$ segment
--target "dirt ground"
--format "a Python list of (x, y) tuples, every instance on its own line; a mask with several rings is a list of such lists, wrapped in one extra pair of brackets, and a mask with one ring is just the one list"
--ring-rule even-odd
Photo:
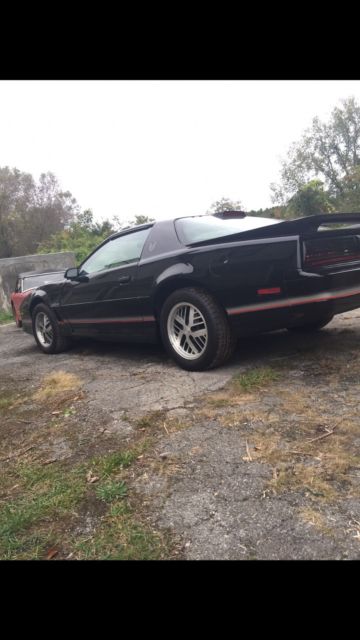
[[(337, 316), (328, 327), (312, 335), (283, 331), (240, 340), (235, 357), (226, 366), (206, 373), (187, 373), (170, 361), (160, 346), (125, 345), (85, 341), (63, 354), (48, 356), (38, 350), (32, 337), (11, 325), (0, 327), (0, 473), (4, 480), (0, 488), (3, 540), (10, 540), (17, 552), (2, 551), (2, 557), (45, 557), (49, 558), (118, 557), (114, 551), (105, 552), (99, 541), (111, 514), (111, 527), (119, 516), (123, 517), (120, 488), (125, 486), (132, 512), (138, 518), (136, 527), (167, 540), (159, 553), (159, 558), (215, 559), (360, 559), (360, 350), (360, 310)], [(40, 480), (29, 479), (28, 468), (51, 470), (53, 481), (59, 471), (70, 474), (76, 469), (86, 469), (87, 493), (73, 494), (68, 503), (52, 501), (51, 510), (41, 512), (37, 496), (38, 516), (24, 514), (26, 494), (19, 494), (27, 477), (27, 492)], [(96, 475), (101, 460), (125, 452), (128, 457), (118, 478), (116, 504), (105, 494), (115, 490), (108, 480), (93, 495), (88, 492), (101, 481)], [(51, 528), (51, 534), (35, 547), (19, 542), (20, 528), (35, 535)], [(15, 523), (15, 504), (21, 504), (21, 527)], [(111, 549), (116, 548), (117, 538), (119, 529), (112, 529)], [(75, 538), (84, 540), (83, 548), (75, 545)], [(123, 550), (134, 535), (122, 540)], [(50, 483), (50, 474), (41, 482)], [(141, 558), (141, 549), (134, 557)]]

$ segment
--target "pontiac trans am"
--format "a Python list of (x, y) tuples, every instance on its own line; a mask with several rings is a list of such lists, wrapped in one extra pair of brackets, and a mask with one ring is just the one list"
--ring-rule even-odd
[(82, 336), (143, 342), (160, 339), (171, 357), (186, 370), (205, 370), (221, 365), (231, 356), (237, 337), (284, 328), (297, 331), (318, 330), (330, 322), (334, 315), (360, 307), (360, 214), (326, 214), (285, 221), (249, 216), (241, 212), (226, 211), (220, 214), (184, 217), (151, 223), (123, 230), (111, 236), (92, 252), (79, 267), (66, 270), (63, 281), (43, 285), (33, 291), (21, 305), (23, 330), (33, 334), (40, 349), (49, 354), (61, 352), (76, 338)]

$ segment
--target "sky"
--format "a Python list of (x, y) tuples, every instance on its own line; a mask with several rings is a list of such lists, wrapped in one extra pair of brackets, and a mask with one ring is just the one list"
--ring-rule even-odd
[(117, 215), (121, 220), (128, 221), (139, 214), (159, 219), (176, 216), (203, 213), (216, 201), (224, 197), (241, 202), (245, 210), (264, 208), (272, 205), (270, 183), (279, 181), (280, 163), (291, 143), (299, 139), (314, 117), (327, 121), (332, 110), (343, 99), (353, 95), (360, 103), (360, 81), (197, 81), (0, 81), (0, 166), (15, 167), (38, 178), (42, 172), (53, 171), (64, 190), (70, 190), (82, 209), (91, 208), (97, 221)]

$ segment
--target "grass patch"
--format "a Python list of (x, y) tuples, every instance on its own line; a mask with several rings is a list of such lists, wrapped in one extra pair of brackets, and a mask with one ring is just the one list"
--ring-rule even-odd
[[(11, 475), (16, 482), (15, 486), (17, 490), (15, 496), (0, 507), (0, 559), (17, 559), (38, 558), (41, 554), (52, 535), (52, 522), (66, 515), (82, 498), (86, 490), (85, 482), (77, 470), (70, 472), (55, 468), (34, 466), (18, 465)], [(39, 536), (39, 530), (43, 529), (43, 533)]]
[(92, 465), (94, 468), (94, 474), (104, 478), (111, 476), (115, 472), (117, 472), (130, 466), (141, 452), (145, 449), (146, 443), (142, 442), (137, 446), (132, 449), (112, 453), (106, 456), (98, 457), (92, 461)]
[(332, 535), (332, 530), (327, 523), (327, 521), (323, 514), (316, 510), (310, 507), (303, 507), (299, 509), (299, 516), (303, 522), (312, 526), (322, 533), (326, 535)]
[(0, 400), (0, 410), (9, 408), (12, 404), (14, 401), (14, 400), (13, 396), (8, 396), (6, 397), (1, 397)]
[(172, 551), (172, 544), (168, 536), (155, 531), (138, 521), (129, 505), (125, 503), (115, 503), (103, 519), (101, 524), (94, 536), (78, 540), (75, 545), (75, 554), (77, 559), (86, 560), (100, 559), (105, 560), (157, 560), (171, 557)]
[(166, 415), (164, 411), (153, 411), (144, 415), (144, 416), (135, 422), (137, 429), (141, 430), (152, 431), (158, 429), (163, 424), (165, 416)]
[(19, 559), (24, 560), (43, 560), (46, 554), (46, 550), (51, 547), (53, 538), (51, 533), (38, 531), (24, 535), (12, 535), (8, 537), (6, 544), (6, 549), (5, 554), (1, 555), (1, 559), (15, 560)]
[(63, 371), (58, 371), (44, 377), (40, 388), (33, 396), (34, 400), (42, 401), (52, 399), (62, 395), (65, 393), (76, 391), (83, 384), (77, 375)]
[(176, 416), (172, 416), (168, 411), (160, 410), (147, 413), (133, 423), (135, 427), (138, 431), (144, 431), (148, 433), (150, 438), (154, 438), (159, 434), (163, 435), (164, 433), (168, 434), (188, 428), (191, 424), (191, 422), (185, 418), (184, 420), (180, 419)]
[(120, 498), (124, 498), (127, 494), (127, 487), (125, 482), (122, 480), (120, 481), (109, 481), (106, 483), (101, 485), (96, 488), (96, 496), (100, 499), (108, 503), (112, 502), (116, 499)]
[(174, 416), (175, 417), (171, 417), (167, 420), (165, 422), (163, 426), (165, 431), (169, 434), (169, 433), (173, 433), (184, 430), (190, 427), (191, 425), (191, 421), (189, 420), (183, 420), (178, 418)]
[(297, 463), (283, 465), (278, 468), (274, 468), (273, 473), (273, 477), (269, 485), (278, 493), (291, 490), (304, 492), (316, 498), (321, 498), (330, 501), (337, 497), (337, 489), (326, 479), (326, 475), (321, 468), (316, 468), (313, 464)]
[(209, 402), (215, 409), (218, 408), (227, 407), (229, 404), (229, 397), (227, 394), (223, 394), (223, 396), (222, 397), (219, 393), (217, 396), (214, 396), (209, 398)]
[(13, 316), (11, 312), (0, 311), (0, 324), (6, 324), (12, 321), (13, 321)]
[(241, 390), (246, 393), (253, 391), (255, 389), (266, 386), (279, 379), (279, 372), (269, 367), (262, 367), (253, 369), (242, 374), (238, 374), (234, 376), (232, 381), (235, 388)]
[(77, 559), (149, 560), (162, 559), (171, 557), (174, 546), (168, 535), (154, 531), (142, 518), (140, 503), (136, 504), (125, 481), (129, 468), (135, 460), (150, 444), (149, 439), (143, 439), (133, 448), (126, 451), (114, 453), (104, 457), (93, 460), (92, 465), (94, 472), (100, 474), (101, 480), (94, 490), (97, 498), (108, 505), (108, 510), (91, 536), (87, 535), (74, 541), (74, 552)]
[(204, 415), (210, 411), (215, 410), (214, 418), (216, 415), (217, 408), (220, 414), (222, 409), (243, 405), (248, 405), (249, 401), (257, 401), (256, 392), (258, 389), (270, 386), (272, 382), (276, 382), (281, 376), (280, 372), (270, 367), (266, 366), (252, 369), (243, 373), (235, 374), (230, 382), (221, 390), (208, 395), (206, 398), (205, 407), (201, 408)]
[(97, 498), (108, 505), (108, 510), (92, 535), (77, 539), (74, 543), (75, 555), (76, 559), (88, 559), (147, 560), (162, 559), (171, 557), (173, 550), (173, 543), (167, 535), (155, 531), (146, 523), (142, 520), (141, 505), (134, 500), (126, 483), (126, 479), (129, 468), (150, 443), (147, 438), (137, 443), (135, 447), (126, 451), (114, 453), (104, 457), (93, 460), (92, 464), (93, 472), (100, 474), (100, 482), (94, 489)]
[(304, 416), (299, 416), (299, 421), (291, 419), (289, 423), (286, 422), (286, 412), (284, 404), (279, 408), (282, 412), (277, 421), (257, 428), (249, 437), (248, 442), (252, 459), (269, 464), (272, 468), (272, 477), (267, 485), (276, 494), (294, 491), (304, 493), (309, 497), (330, 502), (339, 499), (343, 492), (357, 491), (351, 485), (351, 476), (360, 466), (360, 456), (354, 453), (352, 442), (354, 430), (358, 423), (346, 418), (329, 437), (323, 438), (329, 432), (325, 430), (325, 425), (332, 422), (326, 419), (326, 414), (307, 413), (308, 403), (306, 397), (303, 401)]
[[(15, 462), (7, 467), (7, 473), (2, 473), (0, 503), (0, 559), (46, 559), (51, 549), (56, 548), (55, 558), (90, 559), (156, 559), (171, 556), (171, 545), (167, 538), (151, 529), (142, 516), (142, 504), (134, 498), (126, 482), (130, 467), (149, 444), (149, 439), (144, 439), (130, 449), (99, 456), (86, 463), (82, 463), (70, 469), (64, 465), (44, 465)], [(91, 479), (96, 476), (96, 481), (92, 484)], [(81, 532), (86, 528), (86, 535)]]
[(20, 399), (20, 404), (24, 401), (25, 393), (19, 393), (13, 390), (17, 388), (15, 381), (11, 381), (12, 390), (4, 389), (0, 389), (0, 410), (6, 411), (8, 409), (15, 407), (19, 404)]
[(124, 474), (125, 470), (132, 465), (135, 460), (151, 445), (150, 439), (144, 438), (136, 443), (133, 448), (123, 451), (118, 451), (102, 456), (98, 456), (92, 459), (89, 463), (92, 475), (99, 478), (100, 482), (106, 483), (111, 477), (121, 478)]

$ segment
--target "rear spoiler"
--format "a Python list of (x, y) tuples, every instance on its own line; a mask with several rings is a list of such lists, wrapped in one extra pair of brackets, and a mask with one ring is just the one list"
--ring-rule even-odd
[(214, 244), (251, 239), (258, 239), (275, 237), (292, 236), (315, 233), (320, 226), (328, 224), (337, 224), (349, 222), (360, 226), (360, 213), (336, 213), (332, 214), (322, 214), (283, 221), (276, 224), (272, 224), (262, 227), (212, 239), (191, 244), (194, 247), (209, 244)]
[[(317, 231), (321, 225), (336, 224), (340, 224), (350, 222), (360, 225), (360, 213), (336, 213), (332, 214), (322, 214), (304, 217), (291, 220), (287, 220), (279, 223), (276, 227), (276, 234), (279, 230), (281, 235), (286, 235), (302, 233), (312, 233)], [(264, 230), (268, 230), (270, 228), (265, 226)]]

